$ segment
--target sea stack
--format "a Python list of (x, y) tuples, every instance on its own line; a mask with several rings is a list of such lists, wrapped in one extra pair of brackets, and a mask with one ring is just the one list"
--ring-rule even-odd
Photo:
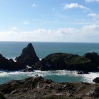
[(23, 64), (31, 66), (40, 60), (38, 59), (40, 58), (38, 58), (34, 49), (31, 43), (30, 43), (26, 46), (28, 47), (25, 47), (22, 51), (21, 55), (18, 57), (16, 57), (16, 61)]

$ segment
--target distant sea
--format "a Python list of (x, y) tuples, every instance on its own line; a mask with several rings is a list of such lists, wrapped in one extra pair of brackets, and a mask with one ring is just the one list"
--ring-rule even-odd
[[(26, 47), (28, 43), (32, 43), (33, 46), (38, 57), (41, 59), (50, 54), (53, 53), (59, 52), (68, 53), (78, 54), (78, 55), (82, 56), (86, 53), (91, 52), (95, 52), (99, 54), (99, 43), (75, 43), (59, 42), (0, 42), (0, 54), (1, 54), (5, 57), (9, 59), (11, 58), (14, 59), (21, 54), (22, 50), (22, 49)], [(41, 71), (29, 72), (13, 71), (14, 72), (10, 71), (6, 71), (0, 70), (0, 84), (2, 84), (8, 81), (13, 80), (18, 80), (23, 79), (29, 77), (35, 77), (36, 74), (38, 74), (38, 75), (48, 79), (51, 79), (56, 82), (86, 82), (93, 83), (92, 80), (96, 77), (98, 76), (99, 78), (99, 74), (98, 72), (86, 74), (80, 75), (76, 73), (78, 72), (74, 71), (61, 70), (51, 71)]]

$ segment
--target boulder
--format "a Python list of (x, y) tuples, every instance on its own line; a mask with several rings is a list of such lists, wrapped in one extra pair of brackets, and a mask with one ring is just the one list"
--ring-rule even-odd
[(99, 83), (99, 77), (97, 77), (93, 79), (93, 82), (98, 83)]
[(77, 71), (77, 74), (89, 74), (88, 71)]
[(21, 71), (23, 72), (33, 72), (33, 67), (29, 67), (27, 66), (26, 68)]
[(39, 61), (39, 59), (36, 54), (34, 49), (31, 43), (30, 43), (26, 46), (28, 47), (26, 47), (22, 50), (22, 54), (18, 57), (16, 57), (16, 60), (17, 62), (22, 64), (31, 66), (32, 65)]
[(88, 72), (86, 71), (92, 71), (94, 67), (94, 65), (91, 61), (90, 59), (82, 57), (78, 55), (73, 54), (61, 53), (54, 53), (52, 54), (51, 54), (47, 56), (40, 61), (35, 64), (35, 69), (46, 70), (60, 70), (64, 69), (73, 70), (80, 70)]

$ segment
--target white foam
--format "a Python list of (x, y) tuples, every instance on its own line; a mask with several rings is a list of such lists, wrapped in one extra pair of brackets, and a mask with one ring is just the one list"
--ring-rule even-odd
[(3, 78), (3, 80), (9, 79), (6, 81), (11, 80), (17, 79), (16, 80), (25, 78), (30, 77), (35, 77), (35, 75), (42, 76), (43, 77), (47, 76), (51, 76), (52, 78), (52, 76), (65, 77), (73, 77), (74, 79), (77, 78), (77, 79), (82, 78), (83, 82), (87, 82), (92, 83), (94, 82), (92, 80), (97, 77), (99, 77), (99, 73), (97, 72), (98, 73), (94, 73), (90, 72), (89, 74), (77, 74), (77, 72), (75, 71), (59, 70), (53, 71), (43, 71), (37, 70), (34, 72), (22, 72), (18, 71), (14, 72), (10, 72), (0, 71), (0, 82)]

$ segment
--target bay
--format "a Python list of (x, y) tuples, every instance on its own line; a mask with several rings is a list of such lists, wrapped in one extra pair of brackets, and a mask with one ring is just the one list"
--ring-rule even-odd
[[(77, 54), (82, 56), (83, 55), (86, 53), (91, 52), (95, 52), (99, 54), (99, 43), (77, 43), (61, 42), (0, 42), (0, 54), (1, 54), (5, 57), (9, 59), (10, 58), (16, 59), (14, 58), (18, 56), (21, 54), (23, 48), (27, 46), (28, 43), (32, 43), (33, 46), (38, 57), (41, 59), (48, 55), (49, 54), (58, 52), (69, 53)], [(98, 76), (99, 78), (99, 73), (92, 73), (80, 75), (78, 75), (76, 71), (59, 70), (57, 71), (43, 71), (27, 72), (15, 71), (13, 72), (0, 70), (0, 84), (2, 84), (8, 81), (13, 80), (18, 80), (23, 79), (29, 77), (35, 77), (36, 74), (40, 75), (38, 76), (43, 76), (44, 78), (51, 79), (54, 81), (59, 82), (88, 82), (93, 83), (92, 80), (96, 77)]]

